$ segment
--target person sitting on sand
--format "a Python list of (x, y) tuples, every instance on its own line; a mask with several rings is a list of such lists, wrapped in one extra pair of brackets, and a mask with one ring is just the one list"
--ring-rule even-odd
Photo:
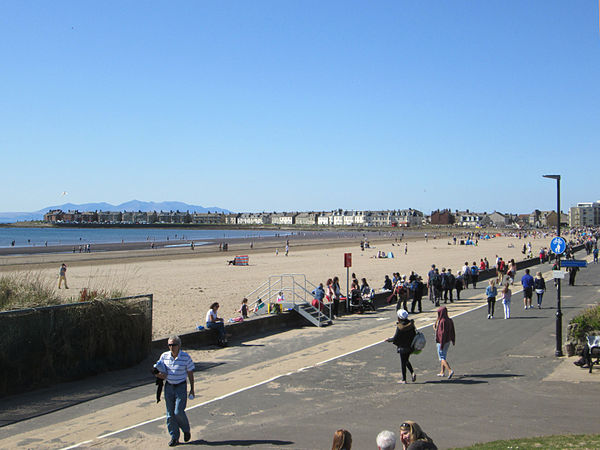
[(236, 261), (235, 258), (232, 260), (228, 260), (228, 265), (236, 265)]

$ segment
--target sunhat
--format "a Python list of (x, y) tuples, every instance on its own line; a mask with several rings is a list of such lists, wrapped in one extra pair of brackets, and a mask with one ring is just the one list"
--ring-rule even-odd
[(408, 313), (407, 311), (403, 309), (399, 309), (397, 312), (397, 315), (399, 319), (407, 319), (408, 317)]

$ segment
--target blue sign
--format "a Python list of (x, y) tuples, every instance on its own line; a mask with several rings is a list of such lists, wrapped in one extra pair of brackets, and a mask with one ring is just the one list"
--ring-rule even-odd
[(554, 253), (558, 255), (564, 253), (564, 252), (566, 248), (566, 242), (564, 238), (560, 237), (557, 236), (552, 239), (550, 245), (550, 250)]
[(585, 260), (561, 260), (560, 264), (562, 268), (563, 267), (587, 267), (587, 261)]

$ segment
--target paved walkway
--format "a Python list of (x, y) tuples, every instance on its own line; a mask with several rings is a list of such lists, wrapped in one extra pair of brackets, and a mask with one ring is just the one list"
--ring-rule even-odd
[[(551, 287), (546, 294), (544, 309), (523, 311), (520, 292), (514, 295), (512, 320), (503, 320), (500, 307), (494, 320), (487, 320), (484, 305), (482, 283), (478, 289), (464, 292), (469, 298), (451, 307), (457, 331), (457, 346), (451, 349), (449, 358), (456, 371), (455, 379), (450, 381), (434, 377), (439, 368), (434, 350), (432, 328), (433, 312), (414, 316), (428, 338), (428, 346), (422, 354), (411, 358), (418, 372), (417, 384), (399, 385), (399, 361), (392, 345), (380, 342), (394, 332), (394, 308), (389, 307), (369, 315), (347, 317), (324, 329), (306, 328), (258, 338), (227, 349), (215, 351), (192, 351), (195, 360), (203, 364), (197, 375), (197, 399), (189, 403), (188, 413), (193, 427), (193, 440), (189, 443), (195, 447), (312, 449), (329, 447), (334, 430), (343, 426), (353, 432), (355, 448), (373, 448), (375, 436), (383, 429), (396, 430), (403, 419), (416, 419), (442, 448), (511, 437), (573, 432), (600, 432), (597, 409), (589, 400), (600, 395), (599, 371), (589, 374), (567, 360), (554, 358), (554, 296)], [(22, 396), (29, 407), (22, 408), (21, 414), (29, 414), (45, 402), (51, 407), (60, 397), (63, 407), (72, 393), (84, 391), (101, 380), (113, 388), (119, 381), (128, 389), (0, 428), (0, 447), (63, 448), (78, 444), (85, 448), (152, 448), (165, 446), (168, 439), (164, 422), (164, 404), (153, 401), (154, 384), (141, 367), (136, 371), (123, 371)], [(578, 286), (563, 288), (565, 323), (585, 305), (597, 302), (599, 287), (594, 285), (600, 271), (599, 266), (592, 266), (578, 275)], [(6, 399), (0, 406), (6, 412)]]

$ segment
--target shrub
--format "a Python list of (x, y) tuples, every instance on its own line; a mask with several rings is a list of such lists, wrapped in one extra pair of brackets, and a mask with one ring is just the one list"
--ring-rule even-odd
[(570, 329), (571, 336), (578, 341), (583, 341), (588, 334), (593, 331), (600, 332), (600, 303), (585, 310), (581, 313), (573, 318), (570, 323), (573, 325)]

